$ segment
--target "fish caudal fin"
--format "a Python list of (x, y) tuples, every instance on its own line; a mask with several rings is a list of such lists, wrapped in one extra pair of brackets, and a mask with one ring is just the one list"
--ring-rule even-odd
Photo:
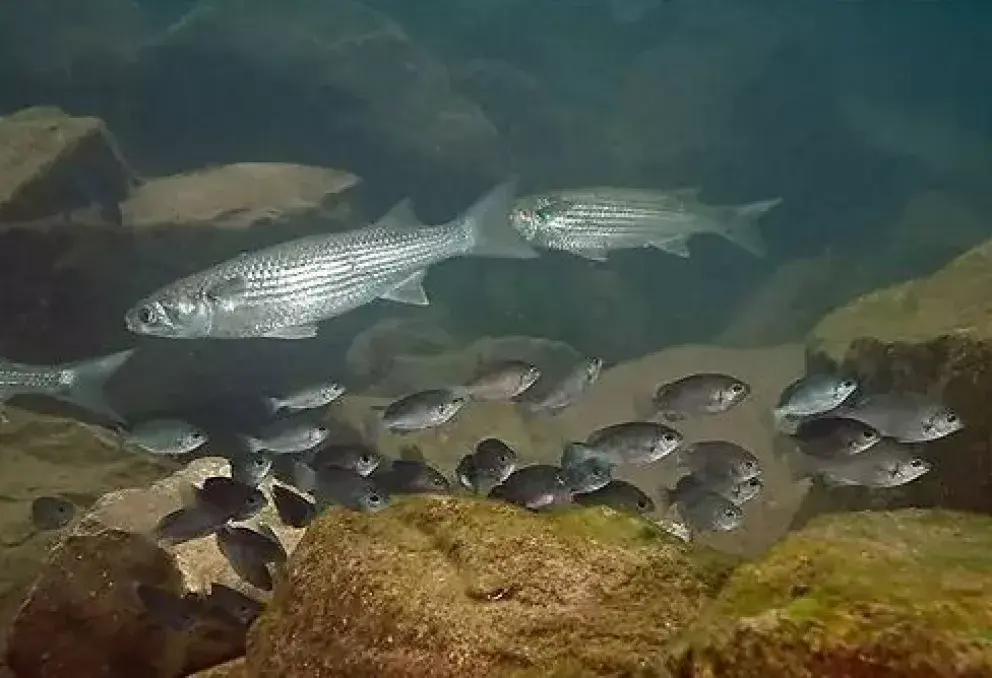
[(101, 357), (76, 363), (65, 367), (73, 376), (71, 383), (65, 391), (58, 395), (59, 398), (97, 414), (105, 416), (116, 422), (123, 422), (124, 418), (115, 411), (107, 401), (104, 388), (108, 381), (135, 352), (134, 348), (124, 351)]
[(467, 255), (482, 257), (530, 259), (540, 256), (510, 224), (510, 214), (515, 197), (516, 179), (504, 182), (490, 191), (471, 207), (458, 219), (458, 223), (470, 233), (472, 245)]
[(725, 208), (728, 212), (728, 218), (720, 232), (723, 237), (753, 255), (759, 257), (766, 256), (767, 249), (762, 236), (755, 222), (764, 215), (782, 202), (782, 198), (774, 198), (733, 207)]

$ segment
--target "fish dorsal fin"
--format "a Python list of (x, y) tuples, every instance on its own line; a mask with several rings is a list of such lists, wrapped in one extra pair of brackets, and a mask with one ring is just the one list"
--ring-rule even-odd
[(247, 288), (247, 282), (243, 276), (239, 275), (233, 275), (226, 278), (208, 283), (202, 288), (202, 295), (207, 298), (213, 301), (222, 303), (231, 301), (244, 294)]
[(650, 242), (649, 246), (683, 258), (690, 258), (690, 251), (688, 247), (688, 240), (685, 236), (661, 241)]
[(409, 198), (405, 198), (396, 204), (376, 222), (378, 226), (393, 228), (412, 228), (422, 226), (414, 211), (412, 202)]
[(414, 273), (401, 281), (397, 286), (383, 294), (381, 298), (399, 303), (403, 303), (412, 305), (425, 306), (429, 305), (429, 300), (423, 287), (423, 281), (426, 271), (421, 270)]

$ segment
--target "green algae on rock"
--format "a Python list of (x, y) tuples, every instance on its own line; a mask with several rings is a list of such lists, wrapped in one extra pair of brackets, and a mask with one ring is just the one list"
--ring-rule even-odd
[(673, 649), (668, 666), (678, 678), (732, 676), (737, 678), (848, 677), (911, 677), (992, 676), (992, 518), (944, 511), (907, 510), (891, 512), (866, 512), (818, 518), (801, 532), (791, 535), (762, 560), (739, 567), (699, 623)]
[(332, 509), (311, 526), (288, 564), (286, 578), (278, 585), (271, 605), (252, 629), (247, 658), (249, 676), (350, 676), (385, 676), (664, 675), (658, 663), (667, 642), (693, 620), (725, 580), (731, 564), (727, 557), (675, 542), (644, 521), (599, 508), (549, 515), (532, 514), (508, 505), (467, 498), (425, 497), (404, 500), (374, 516)]
[(941, 399), (963, 418), (965, 429), (947, 438), (926, 445), (923, 452), (934, 465), (933, 470), (918, 481), (882, 492), (867, 492), (860, 488), (829, 488), (815, 484), (793, 524), (800, 525), (813, 515), (834, 510), (871, 508), (936, 507), (992, 513), (992, 429), (986, 412), (992, 398), (992, 300), (987, 293), (992, 281), (992, 240), (966, 253), (929, 277), (873, 292), (828, 315), (812, 333), (807, 344), (811, 365), (827, 365), (855, 373), (868, 391), (900, 390), (927, 393)]

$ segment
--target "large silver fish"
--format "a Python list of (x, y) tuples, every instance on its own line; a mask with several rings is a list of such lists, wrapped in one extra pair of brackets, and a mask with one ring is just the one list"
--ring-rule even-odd
[(756, 256), (764, 256), (765, 246), (754, 222), (781, 202), (781, 197), (742, 205), (705, 205), (698, 201), (698, 189), (690, 188), (667, 191), (606, 187), (591, 187), (555, 191), (523, 197), (517, 200), (511, 215), (513, 226), (533, 245), (547, 249), (561, 250), (596, 261), (605, 260), (608, 253), (615, 250), (652, 247), (683, 257), (689, 257), (688, 241), (693, 235), (714, 232)]
[[(50, 365), (39, 365), (19, 363), (0, 359), (0, 404), (17, 395), (42, 395), (65, 401), (118, 422), (123, 420), (106, 401), (103, 389), (106, 382), (134, 353), (134, 349), (78, 362)], [(5, 421), (5, 416), (0, 411), (0, 421)]]
[(315, 322), (337, 316), (380, 298), (408, 304), (425, 305), (429, 303), (422, 284), (427, 268), (444, 260), (461, 256), (532, 258), (539, 255), (509, 226), (508, 216), (514, 195), (515, 182), (508, 181), (491, 191), (459, 218), (439, 226), (423, 226), (415, 217), (408, 201), (401, 202), (374, 225), (342, 233), (308, 236), (239, 256), (170, 284), (143, 299), (126, 313), (125, 324), (134, 333), (173, 338), (235, 338), (258, 337), (298, 339), (316, 336)]

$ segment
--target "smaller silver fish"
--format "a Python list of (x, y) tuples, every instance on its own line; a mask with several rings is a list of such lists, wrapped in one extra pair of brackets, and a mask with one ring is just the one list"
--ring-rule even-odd
[(740, 483), (761, 474), (761, 467), (756, 455), (734, 442), (719, 440), (710, 440), (691, 443), (679, 449), (675, 455), (679, 467), (703, 480), (728, 478), (732, 483)]
[(612, 465), (596, 457), (589, 457), (562, 467), (562, 473), (569, 491), (574, 494), (594, 492), (606, 486), (612, 479)]
[(214, 582), (211, 586), (210, 592), (205, 601), (210, 610), (228, 621), (243, 627), (250, 627), (265, 609), (264, 603), (248, 596), (236, 589)]
[[(556, 383), (544, 394), (533, 399), (527, 398), (523, 403), (527, 411), (531, 413), (546, 413), (553, 416), (579, 401), (594, 383), (598, 380), (602, 370), (603, 362), (601, 358), (590, 358), (581, 362), (569, 372), (566, 376)], [(532, 392), (528, 391), (527, 396)]]
[(44, 531), (58, 530), (69, 524), (75, 516), (76, 507), (72, 502), (58, 497), (42, 496), (33, 500), (31, 507), (31, 517), (32, 523), (37, 530)]
[(718, 532), (731, 531), (740, 527), (743, 521), (743, 513), (739, 506), (709, 488), (690, 475), (682, 478), (677, 482), (676, 487), (670, 490), (663, 488), (663, 495), (667, 498), (669, 506), (676, 507), (680, 516), (691, 532), (709, 531)]
[(335, 382), (331, 382), (304, 388), (282, 396), (271, 396), (264, 398), (265, 404), (270, 413), (276, 413), (284, 410), (295, 411), (307, 410), (325, 407), (339, 398), (346, 392), (345, 387)]
[(854, 419), (835, 417), (814, 418), (803, 422), (792, 436), (803, 453), (811, 456), (825, 458), (858, 454), (867, 450), (882, 441), (882, 437), (877, 430), (865, 423)]
[(152, 454), (184, 454), (196, 450), (207, 442), (208, 436), (199, 428), (184, 421), (172, 419), (162, 419), (140, 422), (127, 430), (121, 429), (120, 433), (125, 443), (132, 445)]
[(622, 480), (611, 480), (608, 484), (595, 491), (587, 493), (581, 493), (574, 495), (574, 501), (578, 504), (585, 506), (606, 506), (620, 512), (641, 515), (653, 512), (656, 508), (653, 500), (635, 485)]
[(904, 443), (925, 442), (942, 438), (961, 430), (964, 425), (958, 414), (946, 406), (927, 396), (913, 393), (881, 393), (867, 395), (835, 410), (832, 415), (862, 421), (875, 429), (882, 435)]
[(653, 410), (669, 421), (679, 421), (691, 416), (714, 414), (725, 412), (737, 406), (747, 398), (751, 390), (748, 384), (730, 375), (715, 373), (697, 373), (660, 385), (656, 390), (652, 400)]
[(489, 494), (489, 498), (508, 502), (533, 511), (545, 511), (572, 504), (572, 493), (562, 469), (555, 466), (536, 464), (517, 469), (501, 484), (493, 488)]
[(259, 453), (251, 453), (249, 454), (239, 454), (230, 459), (231, 477), (239, 482), (252, 487), (257, 487), (268, 475), (272, 471), (273, 459), (267, 455)]
[(424, 462), (405, 459), (395, 459), (388, 465), (382, 465), (369, 476), (381, 487), (391, 494), (447, 494), (450, 490), (450, 483), (439, 471)]
[(293, 454), (309, 450), (321, 444), (330, 434), (328, 427), (305, 420), (279, 420), (269, 426), (256, 436), (246, 435), (241, 436), (241, 440), (250, 453), (267, 452), (279, 454)]
[(931, 470), (932, 466), (928, 461), (914, 454), (911, 447), (891, 440), (886, 440), (857, 455), (831, 458), (817, 458), (797, 452), (791, 466), (793, 477), (799, 479), (820, 475), (827, 484), (883, 488), (895, 487), (914, 481)]
[(491, 364), (482, 369), (475, 377), (462, 388), (473, 401), (503, 401), (512, 399), (522, 394), (530, 388), (541, 377), (541, 370), (532, 364), (517, 360), (506, 360)]
[(665, 424), (645, 421), (632, 421), (610, 425), (592, 432), (582, 447), (584, 451), (612, 464), (647, 464), (655, 462), (674, 452), (684, 441), (682, 434)]
[(786, 432), (794, 430), (796, 423), (805, 418), (824, 414), (838, 407), (858, 389), (858, 381), (851, 377), (833, 374), (814, 373), (799, 378), (784, 389), (773, 412), (777, 427)]
[(504, 482), (516, 468), (518, 460), (516, 452), (502, 441), (495, 438), (487, 438), (477, 443), (474, 452), (464, 456), (456, 469), (456, 476), (462, 486), (478, 494), (488, 492), (491, 488)]
[(317, 500), (317, 507), (319, 512), (332, 505), (339, 505), (352, 510), (362, 512), (377, 512), (391, 505), (392, 499), (388, 492), (371, 479), (360, 475), (353, 470), (330, 466), (317, 469), (314, 493)]
[(310, 467), (319, 468), (326, 466), (333, 466), (350, 469), (363, 476), (367, 476), (374, 472), (380, 465), (382, 461), (382, 455), (369, 446), (362, 443), (344, 443), (328, 445), (320, 449), (315, 453), (310, 461)]
[(295, 492), (280, 485), (273, 484), (271, 494), (273, 503), (281, 520), (287, 525), (297, 528), (304, 528), (317, 516), (316, 506), (307, 499)]
[(436, 389), (418, 392), (399, 399), (386, 406), (382, 412), (382, 424), (391, 433), (404, 433), (424, 430), (441, 426), (451, 420), (462, 408), (468, 400), (466, 395), (456, 390), (446, 389)]

